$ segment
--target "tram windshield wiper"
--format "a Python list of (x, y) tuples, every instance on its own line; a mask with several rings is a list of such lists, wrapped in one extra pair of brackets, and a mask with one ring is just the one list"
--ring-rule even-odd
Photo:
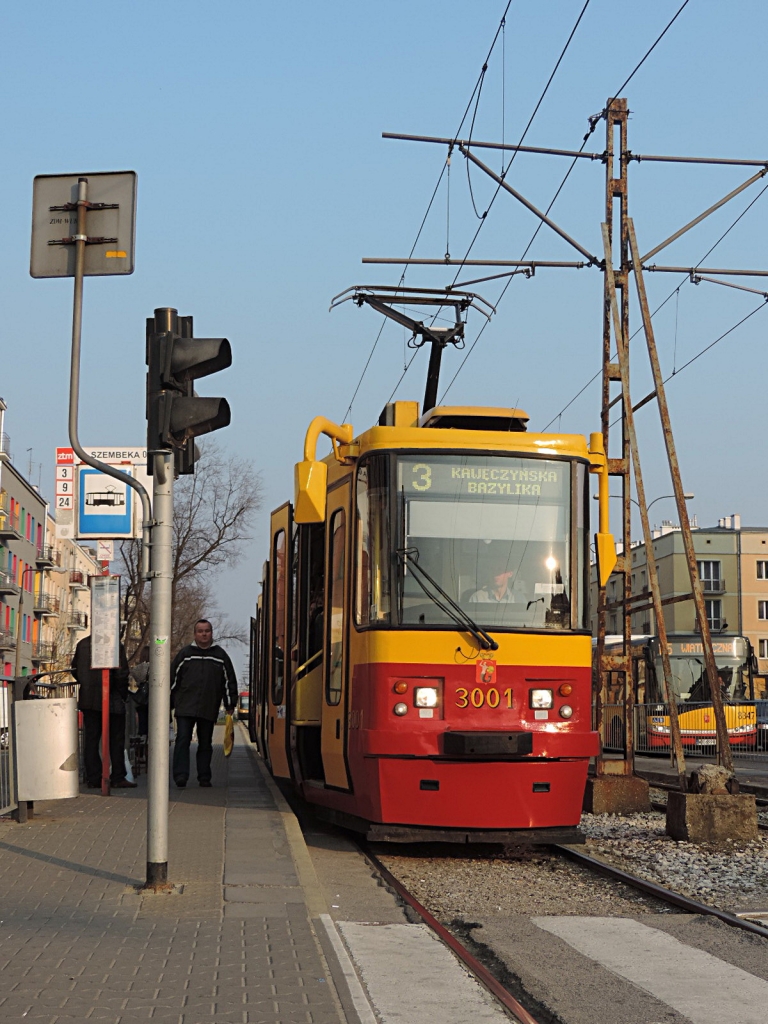
[[(415, 547), (397, 549), (396, 553), (403, 565), (409, 564), (413, 571), (413, 578), (425, 594), (455, 623), (471, 634), (483, 649), (495, 651), (499, 647), (498, 643), (461, 608), (443, 589), (437, 582), (419, 563), (419, 550)], [(426, 587), (425, 580), (438, 592), (434, 594)]]

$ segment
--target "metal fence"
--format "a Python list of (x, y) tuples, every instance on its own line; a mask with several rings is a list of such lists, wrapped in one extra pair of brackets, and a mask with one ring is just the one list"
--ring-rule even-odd
[[(724, 705), (730, 745), (734, 758), (768, 759), (768, 699), (728, 703)], [(711, 703), (686, 702), (677, 706), (684, 753), (695, 757), (714, 758), (718, 752), (714, 714)], [(635, 705), (633, 718), (635, 751), (639, 754), (670, 754), (671, 744), (669, 705), (661, 703)], [(604, 704), (601, 737), (604, 750), (614, 752), (623, 752), (625, 748), (626, 728), (626, 712), (623, 704)]]

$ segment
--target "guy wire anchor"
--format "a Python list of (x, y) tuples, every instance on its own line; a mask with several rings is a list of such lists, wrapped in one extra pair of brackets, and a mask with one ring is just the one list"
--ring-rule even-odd
[[(359, 306), (367, 304), (379, 312), (412, 331), (412, 347), (420, 347), (429, 341), (431, 349), (423, 408), (425, 412), (436, 405), (442, 351), (449, 343), (459, 347), (463, 347), (465, 320), (461, 318), (468, 308), (475, 308), (489, 319), (496, 310), (491, 304), (475, 293), (442, 289), (415, 288), (401, 289), (395, 286), (352, 286), (333, 298), (330, 310), (351, 299)], [(453, 307), (455, 315), (455, 323), (449, 328), (438, 328), (410, 316), (395, 307), (396, 302), (397, 306), (430, 305), (440, 308)]]

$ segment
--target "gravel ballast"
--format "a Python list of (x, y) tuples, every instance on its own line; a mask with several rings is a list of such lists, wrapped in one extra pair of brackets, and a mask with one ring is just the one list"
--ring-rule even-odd
[(587, 837), (586, 852), (616, 867), (697, 900), (707, 905), (727, 910), (768, 910), (768, 836), (761, 834), (757, 840), (732, 849), (714, 849), (674, 840), (665, 834), (665, 816), (661, 811), (627, 816), (582, 816), (581, 828)]
[[(412, 847), (407, 855), (392, 855), (392, 847), (381, 846), (375, 851), (382, 861), (428, 910), (444, 923), (496, 915), (567, 915), (628, 916), (678, 912), (667, 904), (569, 862), (548, 848), (462, 850), (433, 847)], [(709, 905), (731, 911), (768, 910), (768, 836), (733, 850), (709, 849), (673, 840), (665, 834), (665, 814), (653, 812), (626, 816), (582, 816), (581, 827), (587, 838), (584, 852), (611, 865)]]

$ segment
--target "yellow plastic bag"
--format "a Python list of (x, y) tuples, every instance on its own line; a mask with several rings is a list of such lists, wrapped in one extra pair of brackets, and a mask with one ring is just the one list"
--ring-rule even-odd
[(232, 715), (227, 714), (225, 718), (224, 738), (223, 743), (224, 756), (229, 757), (232, 752), (234, 744), (234, 725)]

